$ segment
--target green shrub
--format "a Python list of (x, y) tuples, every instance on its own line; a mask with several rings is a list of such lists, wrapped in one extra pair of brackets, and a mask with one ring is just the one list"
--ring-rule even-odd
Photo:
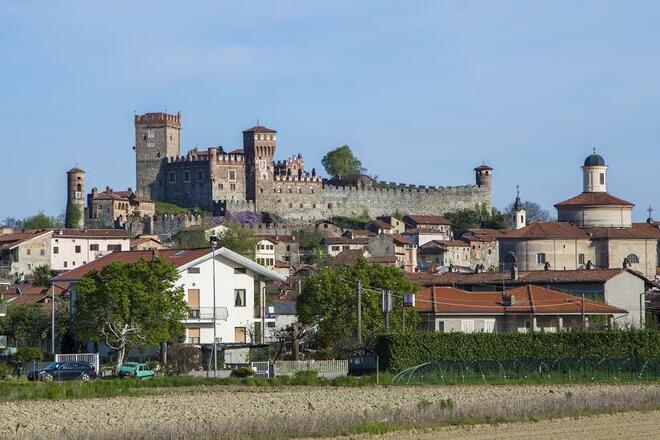
[(0, 364), (0, 378), (2, 378), (3, 379), (13, 375), (13, 369), (10, 365), (6, 364)]
[(233, 369), (231, 372), (231, 377), (244, 378), (253, 376), (254, 372), (251, 368), (247, 367), (238, 367), (240, 368)]
[(17, 361), (23, 364), (27, 364), (34, 361), (38, 362), (43, 360), (43, 354), (39, 348), (33, 347), (25, 347), (18, 350), (16, 357)]
[(593, 358), (619, 358), (660, 359), (660, 332), (631, 330), (627, 331), (546, 333), (541, 332), (527, 333), (427, 333), (387, 334), (377, 337), (376, 350), (380, 358), (380, 366), (394, 373), (416, 365), (437, 360), (460, 361), (574, 358), (586, 357)]
[(318, 377), (318, 372), (314, 370), (309, 370), (305, 371), (299, 371), (295, 373), (292, 379), (292, 384), (299, 385), (313, 385), (323, 381), (323, 379)]

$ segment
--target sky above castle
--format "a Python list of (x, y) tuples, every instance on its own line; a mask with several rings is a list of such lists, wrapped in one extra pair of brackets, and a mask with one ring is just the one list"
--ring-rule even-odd
[(369, 171), (383, 180), (431, 185), (474, 184), (473, 168), (484, 162), (494, 167), (493, 205), (503, 208), (515, 199), (515, 185), (520, 184), (522, 199), (536, 201), (555, 215), (553, 204), (581, 192), (581, 163), (595, 146), (609, 166), (608, 191), (636, 204), (634, 219), (644, 221), (649, 203), (660, 211), (659, 139), (660, 67), (660, 1), (475, 1), (467, 0), (412, 2), (390, 1), (192, 1), (41, 2), (30, 0), (0, 4), (0, 81), (0, 118), (3, 135), (0, 160), (4, 174), (0, 218), (28, 216), (41, 209), (52, 216), (63, 212), (66, 201), (66, 170), (76, 165), (87, 172), (87, 187), (135, 188), (133, 113), (163, 111), (183, 113), (183, 148), (223, 145), (230, 150), (241, 146), (241, 130), (259, 122), (278, 130), (278, 160), (302, 152), (308, 169), (318, 167), (325, 151), (349, 143)]

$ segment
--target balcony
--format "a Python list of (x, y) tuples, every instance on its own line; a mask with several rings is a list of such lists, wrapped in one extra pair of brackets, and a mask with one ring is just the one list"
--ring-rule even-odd
[[(214, 315), (214, 311), (213, 307), (204, 307), (200, 308), (188, 308), (188, 315), (186, 319), (187, 322), (206, 322), (210, 323), (213, 322)], [(228, 311), (227, 307), (216, 307), (215, 310), (216, 321), (226, 321), (228, 317)]]

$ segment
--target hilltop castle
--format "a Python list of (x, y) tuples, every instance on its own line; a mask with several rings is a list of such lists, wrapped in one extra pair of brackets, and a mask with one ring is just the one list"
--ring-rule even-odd
[(180, 132), (182, 127), (180, 114), (147, 113), (135, 116), (135, 142), (137, 195), (186, 207), (199, 207), (219, 215), (240, 211), (269, 212), (287, 220), (316, 220), (341, 215), (359, 215), (366, 209), (371, 216), (388, 214), (398, 210), (405, 213), (438, 214), (483, 204), (490, 208), (492, 168), (482, 165), (475, 168), (476, 185), (440, 187), (374, 182), (359, 187), (337, 186), (319, 177), (315, 170), (306, 172), (302, 155), (293, 156), (285, 161), (274, 161), (277, 137), (276, 130), (258, 125), (243, 131), (243, 148), (225, 152), (224, 147), (210, 147), (205, 150), (192, 149), (185, 155), (181, 154)]

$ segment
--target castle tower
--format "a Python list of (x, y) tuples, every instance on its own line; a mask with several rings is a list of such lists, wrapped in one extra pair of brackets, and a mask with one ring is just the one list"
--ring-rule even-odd
[(66, 219), (66, 228), (84, 228), (85, 212), (85, 172), (78, 168), (73, 168), (67, 172), (67, 202), (65, 219)]
[(475, 173), (476, 185), (482, 187), (480, 186), (484, 186), (490, 188), (492, 181), (492, 174), (493, 168), (483, 164), (475, 168), (474, 168)]
[(583, 173), (583, 192), (607, 192), (607, 167), (603, 158), (595, 152), (595, 147), (594, 152), (586, 158), (582, 167)]
[(164, 196), (164, 177), (161, 170), (163, 162), (166, 158), (180, 156), (180, 141), (181, 119), (180, 112), (175, 115), (164, 113), (147, 113), (143, 115), (135, 115), (135, 139), (136, 165), (136, 190), (138, 195), (151, 198), (153, 200), (162, 200)]
[(527, 226), (527, 215), (522, 203), (521, 204), (519, 188), (517, 185), (517, 195), (513, 206), (512, 221), (512, 225), (513, 229), (521, 229)]
[(273, 157), (275, 153), (276, 145), (276, 135), (277, 131), (263, 126), (258, 125), (243, 131), (243, 142), (246, 164), (246, 200), (257, 201), (257, 195), (267, 190), (272, 185), (273, 177)]

